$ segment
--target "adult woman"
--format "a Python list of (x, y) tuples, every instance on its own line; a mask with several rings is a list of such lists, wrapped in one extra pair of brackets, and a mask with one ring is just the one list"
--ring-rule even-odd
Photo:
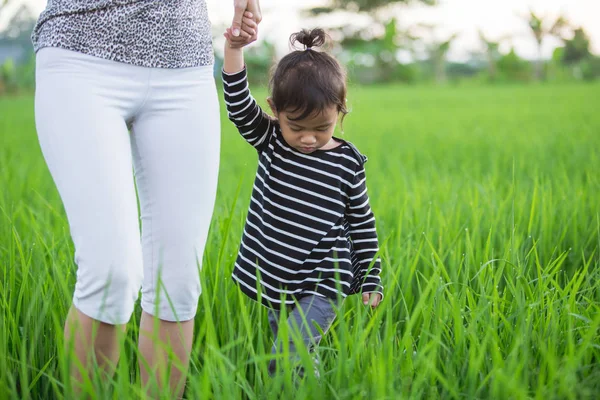
[[(119, 357), (118, 334), (130, 317), (141, 285), (143, 310), (139, 341), (142, 383), (146, 384), (172, 351), (184, 367), (172, 370), (168, 384), (175, 396), (182, 394), (193, 337), (193, 321), (200, 292), (199, 269), (213, 208), (218, 174), (220, 132), (218, 103), (213, 75), (213, 56), (210, 25), (204, 0), (49, 0), (32, 34), (37, 57), (36, 122), (41, 148), (64, 204), (74, 242), (77, 277), (72, 307), (65, 323), (65, 342), (73, 345), (77, 360), (88, 374), (92, 353), (101, 367), (111, 373)], [(261, 20), (259, 0), (234, 0), (236, 14), (232, 26), (239, 31), (244, 10), (252, 12), (255, 23)], [(256, 30), (239, 33), (247, 42), (256, 40)], [(70, 368), (74, 384), (82, 379), (79, 368)], [(136, 184), (142, 224), (141, 244), (136, 195)], [(170, 351), (156, 344), (156, 339), (171, 345)]]

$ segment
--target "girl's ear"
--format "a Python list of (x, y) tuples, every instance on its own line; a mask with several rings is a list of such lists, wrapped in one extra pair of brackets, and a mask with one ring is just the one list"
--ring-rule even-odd
[(271, 109), (271, 110), (275, 116), (278, 116), (278, 113), (276, 108), (271, 97), (268, 97), (267, 100), (268, 103)]

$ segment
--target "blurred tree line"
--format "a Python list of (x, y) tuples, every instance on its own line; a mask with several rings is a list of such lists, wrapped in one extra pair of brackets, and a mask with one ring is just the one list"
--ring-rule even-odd
[[(370, 29), (355, 29), (350, 24), (332, 28), (340, 43), (337, 54), (346, 64), (354, 80), (363, 83), (398, 81), (409, 83), (424, 82), (444, 83), (448, 81), (473, 80), (483, 82), (507, 82), (593, 80), (600, 77), (600, 58), (591, 53), (589, 39), (583, 28), (573, 26), (562, 16), (552, 20), (532, 12), (523, 17), (523, 23), (527, 25), (538, 47), (537, 60), (526, 60), (518, 56), (512, 45), (507, 53), (500, 53), (500, 44), (511, 43), (513, 38), (508, 35), (494, 41), (479, 30), (480, 50), (471, 54), (467, 62), (448, 62), (447, 55), (453, 42), (459, 35), (455, 33), (443, 35), (436, 26), (421, 24), (403, 28), (393, 16), (393, 7), (399, 3), (410, 3), (410, 0), (398, 1), (372, 0), (331, 0), (329, 6), (310, 9), (307, 13), (314, 16), (337, 13), (341, 10), (361, 15), (371, 20)], [(541, 53), (543, 42), (550, 37), (557, 39), (563, 44), (555, 50), (551, 60), (544, 60)], [(434, 5), (436, 0), (421, 0), (421, 3)]]
[[(30, 38), (31, 33), (35, 23), (35, 18), (31, 11), (25, 6), (21, 6), (12, 17), (7, 26), (4, 30), (0, 32), (0, 95), (16, 93), (22, 91), (32, 91), (34, 87), (35, 67), (35, 58), (32, 49)], [(1, 0), (0, 1), (0, 13), (4, 6)]]
[[(441, 34), (438, 26), (422, 24), (405, 27), (392, 17), (394, 8), (401, 3), (422, 3), (434, 6), (436, 0), (402, 0), (398, 1), (372, 0), (330, 0), (327, 6), (307, 9), (305, 17), (316, 21), (322, 16), (344, 13), (369, 20), (368, 28), (359, 28), (352, 24), (327, 28), (336, 43), (332, 51), (346, 66), (352, 81), (365, 84), (389, 82), (419, 83), (430, 82), (441, 84), (448, 82), (470, 81), (478, 83), (501, 83), (512, 82), (593, 80), (600, 77), (600, 58), (590, 53), (590, 39), (582, 27), (574, 27), (563, 17), (551, 20), (531, 12), (522, 18), (536, 42), (539, 50), (537, 59), (532, 61), (519, 57), (511, 45), (508, 52), (500, 53), (501, 44), (511, 44), (512, 38), (507, 36), (493, 40), (479, 31), (480, 49), (472, 53), (467, 62), (450, 62), (446, 56), (459, 33)], [(0, 95), (32, 91), (34, 87), (35, 61), (30, 41), (31, 32), (35, 23), (35, 17), (26, 6), (22, 6), (12, 17), (6, 29), (0, 33)], [(260, 44), (250, 47), (246, 53), (246, 63), (253, 72), (251, 76), (256, 82), (266, 83), (271, 65), (276, 57), (275, 45), (264, 39)], [(550, 36), (557, 39), (563, 44), (555, 50), (551, 59), (543, 60), (541, 53), (542, 45)], [(217, 75), (222, 61), (217, 53), (216, 71)]]

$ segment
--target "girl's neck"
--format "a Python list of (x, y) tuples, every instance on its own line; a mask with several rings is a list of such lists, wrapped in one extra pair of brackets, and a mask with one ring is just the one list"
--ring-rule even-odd
[(324, 146), (319, 149), (321, 150), (330, 150), (340, 146), (342, 143), (334, 138), (332, 137), (328, 143)]

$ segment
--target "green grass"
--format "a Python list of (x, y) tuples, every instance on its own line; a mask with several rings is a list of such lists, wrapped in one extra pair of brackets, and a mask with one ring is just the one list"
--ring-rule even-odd
[[(187, 392), (187, 398), (262, 399), (533, 398), (595, 398), (600, 391), (600, 96), (600, 84), (593, 85), (463, 88), (353, 87), (348, 97), (353, 110), (344, 122), (345, 136), (370, 157), (367, 167), (370, 194), (381, 240), (386, 297), (377, 311), (366, 310), (355, 296), (349, 299), (321, 346), (321, 381), (311, 376), (296, 385), (289, 373), (270, 379), (267, 373), (270, 337), (264, 309), (241, 296), (229, 279), (239, 240), (256, 165), (256, 156), (223, 117), (222, 165), (218, 198), (203, 268), (203, 292), (196, 321), (196, 337)], [(61, 202), (44, 163), (35, 136), (32, 98), (0, 99), (0, 399), (65, 397), (63, 378), (66, 364), (61, 342), (63, 322), (70, 303), (75, 274), (72, 245)], [(137, 309), (123, 344), (123, 358), (113, 381), (88, 383), (99, 398), (139, 398), (140, 389), (136, 361)]]

